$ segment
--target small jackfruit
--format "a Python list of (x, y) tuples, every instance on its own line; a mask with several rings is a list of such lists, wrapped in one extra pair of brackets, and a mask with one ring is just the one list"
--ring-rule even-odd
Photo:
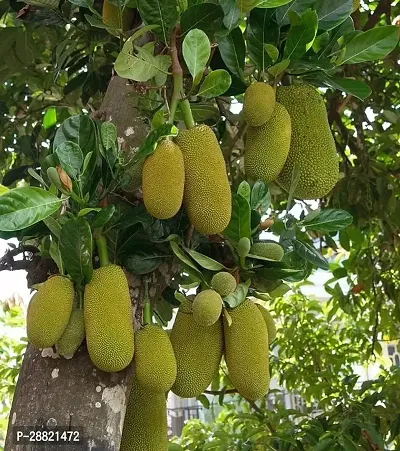
[(53, 346), (61, 337), (67, 326), (72, 311), (75, 294), (74, 287), (72, 281), (65, 277), (61, 276), (55, 276), (50, 278), (40, 285), (37, 292), (33, 296), (28, 305), (26, 323), (27, 321), (27, 335), (29, 342), (38, 348), (44, 348)]
[(289, 153), (291, 138), (291, 120), (289, 114), (284, 106), (276, 102), (274, 110), (270, 119), (265, 124), (258, 127), (248, 127), (245, 149), (244, 161), (246, 176), (254, 180), (262, 180), (266, 183), (273, 181), (281, 172)]
[(102, 16), (104, 23), (114, 28), (119, 29), (126, 31), (130, 29), (133, 19), (134, 15), (134, 11), (132, 8), (128, 8), (120, 9), (119, 5), (113, 4), (109, 0), (104, 0), (103, 5), (102, 12)]
[(277, 261), (282, 260), (284, 254), (284, 250), (278, 243), (274, 242), (259, 242), (253, 244), (250, 252), (251, 254)]
[(207, 289), (200, 292), (195, 298), (193, 302), (193, 317), (196, 322), (197, 323), (202, 326), (210, 326), (216, 323), (221, 315), (222, 307), (222, 298), (216, 291)]
[(237, 245), (237, 250), (239, 257), (244, 258), (248, 255), (250, 251), (251, 245), (250, 239), (246, 237), (242, 237), (239, 241)]
[(244, 95), (243, 108), (243, 113), (245, 121), (251, 126), (259, 127), (269, 121), (275, 108), (275, 91), (269, 84), (261, 82), (255, 82), (247, 88)]
[(262, 315), (255, 303), (247, 299), (237, 307), (229, 311), (233, 323), (229, 326), (225, 318), (224, 319), (225, 359), (228, 369), (229, 379), (233, 385), (243, 397), (252, 400), (256, 400), (268, 392), (270, 380), (269, 367), (268, 330)]
[(224, 159), (216, 137), (211, 128), (205, 125), (200, 125), (190, 129), (180, 131), (176, 141), (182, 152), (184, 158), (185, 172), (184, 204), (191, 222), (198, 232), (208, 235), (216, 234), (221, 232), (228, 226), (231, 216), (231, 192)]
[(75, 354), (79, 347), (82, 343), (85, 337), (84, 318), (83, 309), (77, 309), (72, 311), (68, 324), (61, 337), (56, 344), (56, 349), (59, 354), (65, 356), (71, 356)]
[(223, 337), (222, 322), (220, 319), (214, 324), (208, 327), (199, 325), (194, 319), (192, 314), (183, 312), (180, 307), (177, 314), (170, 336), (177, 363), (177, 378), (171, 390), (178, 396), (187, 398), (199, 396), (208, 387), (219, 367), (223, 350)]
[(294, 191), (294, 197), (302, 199), (317, 199), (323, 197), (329, 193), (338, 181), (339, 173), (339, 166), (335, 143), (331, 131), (323, 98), (314, 87), (306, 85), (292, 85), (277, 88), (277, 101), (284, 105), (290, 115), (292, 128), (291, 144), (288, 157), (282, 171), (276, 180), (286, 191), (290, 190), (293, 170), (296, 164), (299, 172), (299, 177), (297, 185)]
[(144, 162), (142, 173), (142, 182), (143, 198), (146, 209), (153, 217), (160, 219), (168, 219), (176, 215), (182, 205), (185, 176), (184, 163), (182, 153), (178, 146), (170, 140), (165, 139), (157, 145), (156, 149)]
[(158, 325), (150, 324), (135, 332), (135, 369), (137, 380), (144, 389), (151, 391), (159, 391), (165, 393), (171, 388), (176, 378), (177, 368), (176, 361), (172, 346), (168, 334)]
[(93, 270), (93, 276), (91, 282), (85, 286), (84, 301), (84, 316), (88, 351), (91, 359), (95, 366), (104, 371), (113, 372), (119, 371), (127, 367), (132, 360), (134, 351), (133, 324), (129, 289), (126, 277), (121, 267), (112, 264)]
[(235, 277), (231, 274), (227, 272), (219, 272), (212, 277), (211, 284), (212, 288), (218, 293), (222, 296), (227, 296), (231, 294), (235, 291), (237, 285)]
[(256, 305), (260, 311), (267, 326), (268, 332), (268, 343), (270, 344), (275, 340), (276, 336), (276, 327), (275, 322), (270, 313), (265, 307), (257, 303)]
[(134, 376), (125, 416), (121, 441), (120, 451), (167, 451), (168, 447), (168, 440), (166, 395), (162, 392), (149, 391), (140, 386), (136, 378)]

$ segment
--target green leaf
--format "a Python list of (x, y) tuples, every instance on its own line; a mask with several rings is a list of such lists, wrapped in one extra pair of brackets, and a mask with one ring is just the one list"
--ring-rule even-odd
[(61, 166), (70, 177), (74, 179), (78, 179), (83, 162), (83, 154), (81, 149), (78, 144), (72, 141), (64, 141), (55, 149), (55, 153), (59, 160)]
[(169, 443), (168, 446), (168, 451), (184, 451), (184, 447), (183, 449), (180, 445), (173, 443)]
[(257, 3), (256, 8), (276, 8), (289, 3), (293, 0), (261, 0)]
[(185, 34), (191, 30), (197, 28), (202, 30), (211, 38), (215, 32), (220, 30), (224, 16), (224, 13), (220, 5), (206, 2), (192, 6), (181, 15), (180, 22), (182, 32)]
[(60, 250), (59, 247), (59, 242), (52, 239), (50, 243), (49, 252), (51, 257), (56, 264), (59, 270), (60, 274), (64, 274), (64, 268)]
[(24, 229), (43, 220), (57, 211), (62, 206), (62, 200), (47, 191), (40, 188), (32, 187), (22, 187), (9, 190), (0, 197), (0, 231), (14, 231)]
[(364, 100), (369, 97), (372, 91), (370, 87), (365, 83), (361, 81), (353, 79), (348, 78), (330, 77), (323, 73), (322, 78), (325, 85), (330, 87), (350, 94), (360, 99), (360, 100)]
[(101, 211), (102, 209), (99, 207), (88, 207), (80, 210), (78, 214), (78, 217), (81, 217), (86, 215), (94, 211), (97, 212)]
[(265, 70), (267, 66), (271, 64), (272, 60), (266, 46), (268, 45), (275, 48), (278, 43), (279, 37), (279, 26), (273, 18), (273, 11), (266, 9), (261, 9), (255, 8), (250, 13), (247, 29), (247, 45), (249, 57), (258, 68)]
[(9, 188), (0, 184), (0, 196), (4, 195), (5, 193), (9, 191)]
[(239, 2), (237, 2), (234, 0), (220, 0), (220, 4), (224, 12), (224, 16), (223, 23), (227, 30), (230, 31), (238, 26), (241, 14)]
[(46, 109), (46, 112), (43, 118), (43, 126), (46, 130), (50, 128), (56, 124), (57, 122), (57, 115), (56, 110), (54, 107), (50, 107)]
[(338, 65), (362, 63), (360, 62), (371, 61), (382, 59), (390, 53), (396, 46), (399, 40), (400, 29), (396, 26), (380, 26), (359, 34), (354, 37), (345, 47), (344, 55), (335, 63)]
[(343, 229), (347, 227), (353, 222), (353, 218), (351, 214), (344, 210), (328, 209), (324, 209), (315, 216), (315, 211), (306, 216), (303, 220), (298, 223), (298, 226), (306, 228), (307, 230), (311, 230), (323, 232), (334, 232)]
[(318, 444), (311, 449), (314, 451), (327, 451), (332, 449), (332, 448), (335, 444), (335, 440), (331, 438), (326, 438), (319, 442), (318, 443)]
[(111, 204), (101, 209), (101, 210), (97, 215), (91, 226), (93, 230), (97, 228), (101, 228), (105, 226), (104, 225), (108, 223), (113, 216), (116, 210), (115, 205)]
[(245, 57), (246, 51), (244, 38), (241, 29), (238, 27), (231, 31), (228, 35), (224, 36), (218, 38), (218, 44), (222, 59), (229, 70), (235, 75), (241, 79), (243, 78), (243, 74), (245, 63)]
[(211, 49), (210, 42), (205, 32), (199, 29), (194, 29), (188, 32), (184, 39), (182, 47), (183, 56), (190, 73), (194, 79), (203, 73), (211, 53)]
[(161, 253), (157, 251), (139, 251), (135, 253), (127, 256), (124, 260), (124, 265), (128, 270), (134, 274), (138, 274), (140, 275), (149, 273), (153, 271), (158, 268), (165, 258), (165, 254)]
[(257, 271), (257, 273), (264, 278), (269, 280), (290, 279), (296, 276), (303, 276), (304, 271), (303, 270), (287, 268), (282, 268), (268, 267), (261, 270)]
[(138, 8), (141, 18), (148, 25), (158, 25), (160, 26), (153, 31), (158, 37), (162, 39), (164, 43), (169, 43), (170, 32), (177, 22), (178, 16), (178, 5), (176, 0), (138, 0)]
[(344, 22), (351, 14), (353, 10), (353, 0), (330, 0), (328, 1), (320, 1), (318, 4), (317, 10), (319, 29), (324, 30), (330, 30)]
[(117, 135), (117, 131), (116, 126), (112, 123), (108, 121), (101, 123), (100, 132), (101, 140), (103, 145), (105, 149), (109, 149), (114, 147), (116, 145)]
[(287, 38), (284, 51), (284, 59), (290, 59), (291, 61), (298, 60), (310, 49), (315, 39), (318, 27), (318, 17), (315, 11), (307, 10), (300, 16), (295, 13), (289, 13), (291, 22), (291, 26)]
[(77, 144), (85, 155), (94, 150), (96, 144), (95, 137), (95, 129), (93, 121), (87, 116), (82, 114), (72, 116), (65, 120), (57, 131), (53, 143), (53, 148), (55, 149), (61, 145), (64, 141), (71, 141)]
[(276, 78), (279, 75), (287, 69), (290, 64), (290, 59), (285, 59), (268, 68), (268, 72), (273, 76)]
[(225, 297), (223, 297), (223, 301), (227, 304), (230, 306), (228, 307), (234, 308), (241, 304), (245, 299), (246, 299), (251, 282), (250, 278), (249, 280), (244, 283), (239, 283), (237, 286), (235, 292)]
[(249, 202), (250, 202), (251, 192), (251, 188), (248, 182), (244, 180), (244, 181), (241, 182), (237, 190), (237, 194), (241, 195), (243, 197)]
[(193, 270), (198, 277), (202, 278), (202, 274), (201, 273), (197, 267), (192, 261), (185, 253), (180, 247), (178, 243), (176, 241), (170, 240), (170, 245), (173, 252), (178, 259), (187, 266)]
[(211, 271), (220, 271), (226, 268), (223, 265), (217, 261), (211, 258), (192, 249), (186, 248), (185, 247), (186, 252), (202, 267)]
[(278, 59), (279, 55), (279, 51), (278, 48), (273, 45), (269, 44), (264, 44), (264, 47), (267, 53), (273, 62), (274, 62)]
[(202, 394), (196, 397), (197, 401), (199, 401), (205, 409), (209, 409), (210, 407), (210, 402), (206, 395)]
[(358, 445), (352, 440), (350, 436), (340, 436), (338, 439), (338, 441), (343, 447), (345, 451), (358, 451), (359, 449)]
[(314, 6), (317, 0), (293, 0), (293, 1), (280, 7), (276, 11), (276, 21), (280, 26), (289, 24), (289, 14), (292, 12), (297, 12), (299, 15), (309, 8)]
[(317, 267), (325, 270), (329, 270), (329, 264), (325, 257), (313, 246), (307, 243), (295, 239), (293, 242), (294, 248), (296, 253), (303, 258), (313, 264)]
[(237, 194), (233, 194), (232, 199), (232, 214), (230, 222), (227, 228), (225, 229), (224, 234), (228, 239), (235, 243), (237, 243), (240, 239), (244, 237), (251, 238), (251, 211), (249, 202), (242, 196)]
[(163, 138), (171, 136), (175, 137), (178, 133), (177, 127), (172, 124), (163, 124), (162, 126), (152, 131), (147, 137), (135, 155), (131, 162), (133, 164), (138, 161), (143, 159), (154, 152), (156, 148), (157, 142)]
[[(211, 119), (215, 121), (215, 124), (220, 118), (220, 114), (218, 108), (212, 105), (208, 104), (195, 103), (191, 103), (191, 108), (194, 120), (197, 122), (203, 122), (207, 120), (211, 120)], [(178, 108), (175, 117), (177, 121), (183, 121), (183, 116), (179, 107)]]
[(264, 215), (270, 206), (271, 202), (271, 196), (267, 185), (261, 180), (257, 180), (254, 184), (252, 188), (250, 201), (251, 209), (255, 210), (259, 210)]
[(84, 283), (89, 283), (92, 277), (93, 268), (92, 265), (92, 233), (88, 222), (82, 217), (69, 219), (63, 226), (61, 233), (59, 245), (62, 258), (66, 270), (72, 278), (78, 285)]
[(61, 232), (61, 226), (57, 220), (50, 216), (44, 219), (43, 218), (43, 223), (47, 226), (51, 233), (58, 239), (60, 238)]
[(202, 96), (207, 98), (211, 98), (216, 97), (225, 93), (229, 88), (231, 84), (231, 77), (227, 71), (222, 69), (217, 69), (208, 74), (200, 87), (197, 95)]

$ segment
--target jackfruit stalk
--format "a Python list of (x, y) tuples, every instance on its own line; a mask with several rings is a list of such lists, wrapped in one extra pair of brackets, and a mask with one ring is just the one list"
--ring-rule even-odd
[(258, 127), (248, 127), (244, 160), (245, 166), (245, 170), (247, 177), (254, 180), (262, 180), (266, 183), (273, 181), (281, 172), (289, 153), (291, 138), (291, 120), (289, 114), (284, 106), (277, 102), (274, 110), (270, 119), (265, 124)]
[(185, 170), (184, 204), (191, 222), (198, 232), (208, 235), (220, 233), (226, 228), (229, 223), (231, 215), (231, 192), (225, 166), (225, 162), (217, 140), (211, 128), (205, 125), (200, 125), (190, 129), (180, 131), (176, 141), (183, 154)]
[(143, 198), (146, 209), (153, 217), (160, 219), (167, 219), (173, 217), (179, 210), (182, 204), (185, 176), (184, 163), (182, 153), (178, 146), (170, 140), (165, 139), (157, 145), (156, 149), (144, 162), (142, 173), (142, 182)]
[(110, 264), (93, 271), (93, 276), (91, 282), (85, 286), (84, 301), (84, 313), (87, 347), (92, 362), (101, 370), (111, 372), (119, 371), (127, 367), (133, 358), (134, 348), (134, 341), (130, 294), (126, 277), (121, 267)]
[(38, 348), (44, 348), (53, 346), (62, 336), (68, 324), (72, 311), (75, 294), (73, 283), (70, 279), (62, 276), (53, 276), (39, 286), (38, 290), (33, 296), (29, 303), (27, 311), (27, 335), (29, 342)]
[(212, 290), (203, 290), (196, 296), (193, 302), (193, 317), (196, 322), (200, 325), (205, 326), (210, 326), (217, 322), (221, 314), (222, 310), (222, 298), (216, 291)]
[(323, 99), (314, 87), (306, 85), (292, 85), (277, 88), (277, 101), (285, 106), (290, 116), (292, 127), (292, 133), (291, 144), (288, 157), (282, 171), (276, 180), (286, 191), (290, 190), (293, 170), (296, 164), (299, 172), (299, 179), (293, 195), (301, 199), (317, 199), (323, 197), (329, 193), (338, 181), (339, 173), (338, 157), (334, 140), (331, 132)]
[(255, 82), (247, 88), (244, 95), (243, 108), (243, 113), (245, 121), (251, 126), (255, 126), (257, 127), (262, 125), (269, 121), (273, 113), (275, 106), (275, 91), (269, 84), (261, 82)]
[(263, 317), (256, 304), (247, 299), (237, 307), (228, 311), (233, 321), (230, 327), (224, 317), (225, 360), (228, 368), (229, 379), (233, 385), (243, 397), (252, 400), (256, 400), (268, 392), (270, 380), (269, 367), (268, 330)]
[(59, 354), (65, 356), (69, 357), (74, 355), (77, 350), (82, 343), (85, 337), (84, 318), (83, 309), (77, 309), (72, 311), (68, 324), (61, 337), (56, 344), (56, 349)]

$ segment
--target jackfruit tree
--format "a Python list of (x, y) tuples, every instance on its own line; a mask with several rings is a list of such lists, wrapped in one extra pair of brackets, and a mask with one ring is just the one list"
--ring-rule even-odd
[[(382, 270), (383, 252), (396, 254), (399, 205), (398, 187), (398, 110), (382, 99), (377, 84), (386, 92), (397, 85), (399, 28), (382, 1), (372, 7), (349, 0), (194, 1), (190, 0), (28, 0), (25, 5), (9, 0), (1, 4), (0, 94), (1, 132), (0, 238), (19, 242), (0, 261), (0, 269), (26, 269), (28, 285), (35, 291), (27, 309), (26, 328), (28, 344), (15, 393), (5, 450), (13, 449), (17, 427), (32, 425), (47, 430), (52, 425), (83, 428), (83, 448), (128, 451), (164, 451), (168, 450), (167, 394), (196, 399), (208, 406), (207, 396), (236, 394), (255, 411), (266, 403), (271, 379), (278, 376), (274, 354), (291, 322), (273, 322), (286, 294), (295, 292), (316, 271), (331, 272), (334, 281), (347, 276), (353, 296), (368, 291), (372, 304), (362, 310), (371, 312), (372, 332), (365, 328), (365, 341), (374, 353), (378, 334), (395, 337), (400, 317), (394, 294), (399, 287), (398, 266), (392, 266), (390, 276)], [(393, 125), (384, 143), (376, 144), (386, 125), (373, 128), (366, 112), (372, 102)], [(247, 445), (281, 449), (272, 437), (254, 436)], [(374, 220), (376, 243), (385, 238), (383, 250), (362, 237)], [(337, 286), (326, 288), (339, 309), (347, 308)], [(377, 267), (370, 283), (361, 279), (366, 263)], [(379, 326), (382, 313), (393, 319), (389, 326)], [(374, 204), (381, 196), (388, 202), (382, 211)], [(370, 166), (367, 146), (373, 147), (374, 166)], [(309, 444), (322, 450), (323, 436)], [(386, 165), (391, 167), (390, 180), (382, 180)], [(390, 430), (397, 419), (386, 420)], [(352, 110), (357, 110), (357, 122), (352, 120)], [(390, 77), (384, 83), (381, 71)], [(358, 253), (346, 254), (358, 246)]]

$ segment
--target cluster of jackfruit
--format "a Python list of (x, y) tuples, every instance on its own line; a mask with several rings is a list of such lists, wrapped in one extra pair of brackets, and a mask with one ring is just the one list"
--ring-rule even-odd
[[(335, 185), (338, 179), (338, 160), (334, 140), (331, 132), (323, 99), (314, 87), (307, 85), (280, 86), (275, 91), (269, 84), (257, 82), (249, 86), (245, 92), (243, 108), (244, 119), (249, 125), (246, 139), (244, 160), (246, 176), (254, 181), (259, 179), (267, 183), (275, 181), (289, 193), (293, 179), (297, 179), (294, 196), (301, 199), (316, 199), (327, 195)], [(294, 170), (298, 176), (293, 178)]]

